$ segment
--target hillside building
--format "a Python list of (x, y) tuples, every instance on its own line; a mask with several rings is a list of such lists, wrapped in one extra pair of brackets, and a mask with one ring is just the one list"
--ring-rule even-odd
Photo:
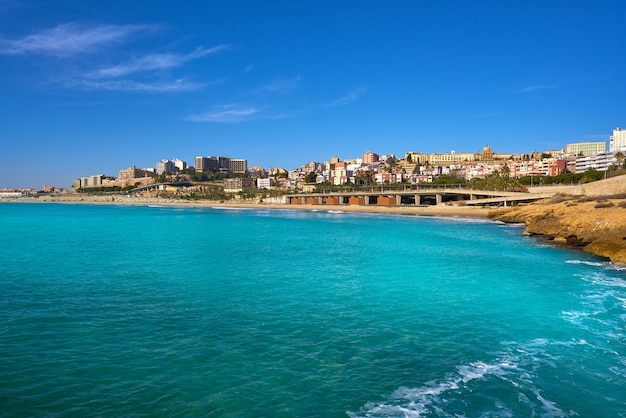
[(198, 173), (211, 171), (216, 172), (234, 172), (245, 173), (247, 170), (247, 160), (243, 159), (236, 159), (227, 157), (215, 156), (210, 156), (206, 157), (200, 156), (195, 157), (195, 168)]
[(236, 193), (244, 190), (245, 189), (255, 188), (256, 184), (255, 179), (249, 178), (233, 178), (224, 180), (224, 193)]
[(430, 156), (431, 155), (414, 152), (408, 151), (410, 152), (405, 153), (404, 160), (409, 164), (417, 164), (415, 165), (430, 163)]
[(371, 165), (378, 162), (379, 160), (379, 155), (370, 151), (368, 151), (362, 155), (362, 163), (365, 165)]
[(273, 187), (274, 187), (274, 179), (270, 177), (266, 177), (268, 178), (258, 178), (257, 181), (257, 188), (260, 189), (269, 189)]
[(152, 177), (156, 174), (153, 170), (141, 169), (135, 166), (133, 166), (126, 169), (119, 171), (118, 180), (128, 180), (138, 178), (148, 177)]
[(618, 163), (614, 153), (607, 153), (605, 152), (592, 155), (585, 156), (581, 156), (576, 158), (576, 173), (582, 173), (590, 169), (595, 169), (599, 171), (606, 171), (612, 165)]
[(431, 165), (441, 164), (446, 165), (459, 163), (464, 162), (470, 162), (476, 160), (476, 155), (473, 153), (457, 153), (456, 151), (452, 151), (447, 154), (437, 154), (439, 153), (430, 154), (430, 161), (429, 161)]
[(176, 167), (173, 161), (169, 160), (162, 160), (156, 164), (156, 174), (159, 175), (168, 173), (172, 173), (176, 171)]
[(610, 136), (610, 140), (609, 151), (612, 152), (626, 152), (626, 130), (618, 127), (613, 131), (613, 136)]
[(76, 184), (77, 184), (79, 188), (98, 187), (102, 185), (103, 179), (106, 177), (102, 174), (98, 174), (98, 175), (89, 176), (87, 177), (83, 177), (77, 180)]
[(584, 142), (567, 144), (566, 152), (571, 155), (580, 156), (588, 156), (596, 154), (605, 153), (606, 151), (606, 142), (602, 141), (600, 142)]
[(179, 159), (175, 159), (171, 161), (173, 162), (175, 169), (175, 171), (182, 172), (184, 172), (187, 168), (187, 163), (184, 161)]

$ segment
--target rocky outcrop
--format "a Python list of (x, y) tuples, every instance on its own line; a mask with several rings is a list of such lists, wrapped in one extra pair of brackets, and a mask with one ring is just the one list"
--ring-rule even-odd
[(526, 225), (525, 233), (531, 235), (539, 235), (558, 242), (579, 246), (585, 251), (609, 258), (615, 263), (626, 264), (626, 194), (596, 196), (572, 196), (558, 194), (552, 198), (527, 205), (500, 209), (490, 212), (489, 217), (503, 222), (522, 223)]

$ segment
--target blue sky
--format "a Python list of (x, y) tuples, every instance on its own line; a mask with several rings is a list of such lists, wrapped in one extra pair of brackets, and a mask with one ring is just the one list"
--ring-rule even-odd
[(294, 168), (311, 161), (354, 158), (369, 150), (379, 153), (477, 151), (488, 143), (494, 151), (517, 153), (562, 148), (569, 142), (608, 140), (613, 128), (626, 125), (626, 4), (623, 0), (423, 1), (175, 1), (60, 1), (0, 0), (0, 187), (70, 186), (74, 178), (96, 174), (114, 175), (128, 166), (154, 167), (158, 160), (180, 158), (192, 165), (195, 155), (217, 155), (248, 159), (250, 166)]

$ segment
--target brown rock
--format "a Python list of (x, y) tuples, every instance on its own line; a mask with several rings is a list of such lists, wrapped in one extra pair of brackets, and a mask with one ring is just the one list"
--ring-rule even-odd
[(582, 247), (585, 251), (609, 258), (615, 263), (626, 264), (626, 200), (624, 195), (618, 196), (601, 196), (593, 198), (568, 196), (549, 199), (524, 206), (520, 206), (492, 211), (488, 216), (493, 219), (505, 222), (522, 223), (526, 225), (525, 234), (546, 236), (557, 242), (577, 245)]

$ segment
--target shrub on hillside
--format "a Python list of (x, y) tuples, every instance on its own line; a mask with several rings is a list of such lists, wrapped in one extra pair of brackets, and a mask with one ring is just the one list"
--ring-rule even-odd
[(614, 207), (614, 204), (610, 202), (601, 202), (603, 203), (598, 203), (593, 207), (597, 209), (606, 208), (610, 208)]

